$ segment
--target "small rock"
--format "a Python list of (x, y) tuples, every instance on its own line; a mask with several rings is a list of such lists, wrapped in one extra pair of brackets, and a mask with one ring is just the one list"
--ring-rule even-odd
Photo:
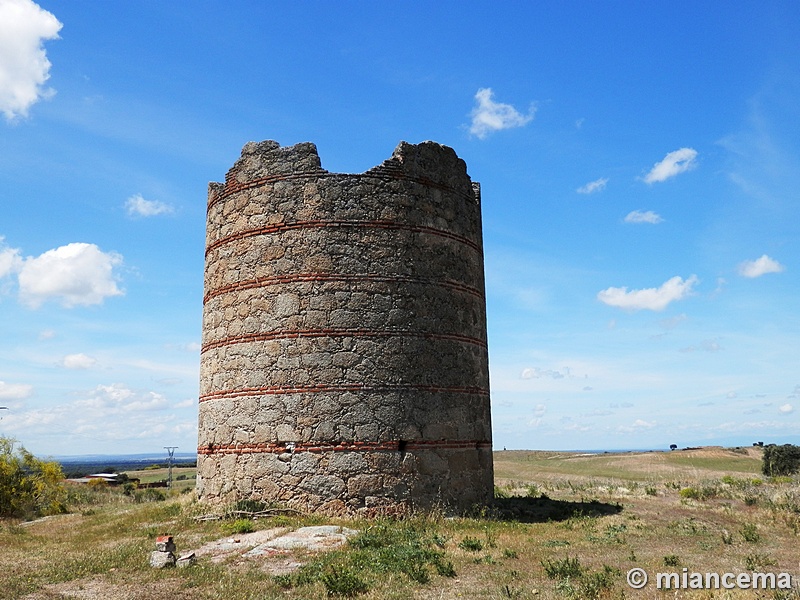
[(176, 564), (177, 567), (182, 568), (188, 567), (194, 565), (197, 561), (195, 552), (190, 552), (182, 555), (177, 559)]
[(164, 552), (170, 552), (175, 553), (176, 547), (172, 536), (167, 535), (163, 535), (156, 538), (156, 547), (157, 551)]
[(172, 552), (152, 551), (150, 557), (150, 565), (154, 568), (162, 568), (173, 567), (176, 563), (176, 557)]

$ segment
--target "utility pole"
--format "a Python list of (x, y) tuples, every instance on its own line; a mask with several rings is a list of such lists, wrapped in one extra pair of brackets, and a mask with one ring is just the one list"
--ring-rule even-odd
[(172, 489), (172, 473), (173, 461), (174, 451), (179, 447), (164, 447), (168, 452), (168, 489)]

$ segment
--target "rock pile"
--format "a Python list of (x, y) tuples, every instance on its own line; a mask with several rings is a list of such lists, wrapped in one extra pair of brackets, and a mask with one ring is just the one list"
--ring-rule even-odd
[(172, 535), (161, 535), (156, 538), (156, 550), (150, 553), (150, 565), (154, 568), (162, 568), (178, 566), (179, 567), (185, 567), (193, 565), (196, 561), (196, 557), (194, 552), (190, 552), (176, 558), (176, 546)]

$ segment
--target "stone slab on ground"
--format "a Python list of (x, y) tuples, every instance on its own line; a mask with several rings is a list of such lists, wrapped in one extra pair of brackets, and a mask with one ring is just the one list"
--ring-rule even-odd
[(210, 556), (213, 563), (221, 562), (230, 556), (237, 554), (242, 554), (255, 547), (279, 536), (288, 531), (286, 527), (278, 527), (245, 534), (239, 534), (212, 541), (205, 544), (194, 552), (197, 557)]
[(344, 545), (349, 537), (359, 532), (355, 530), (338, 526), (310, 526), (301, 528), (268, 541), (252, 549), (244, 556), (257, 556), (261, 554), (268, 554), (272, 551), (290, 551), (299, 549), (313, 552), (331, 550)]

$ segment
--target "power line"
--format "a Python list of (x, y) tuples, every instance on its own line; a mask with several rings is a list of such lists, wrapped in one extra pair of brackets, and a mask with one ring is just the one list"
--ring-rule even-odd
[(179, 447), (175, 446), (176, 447), (164, 447), (168, 452), (168, 489), (172, 489), (172, 475), (173, 461), (174, 451)]

